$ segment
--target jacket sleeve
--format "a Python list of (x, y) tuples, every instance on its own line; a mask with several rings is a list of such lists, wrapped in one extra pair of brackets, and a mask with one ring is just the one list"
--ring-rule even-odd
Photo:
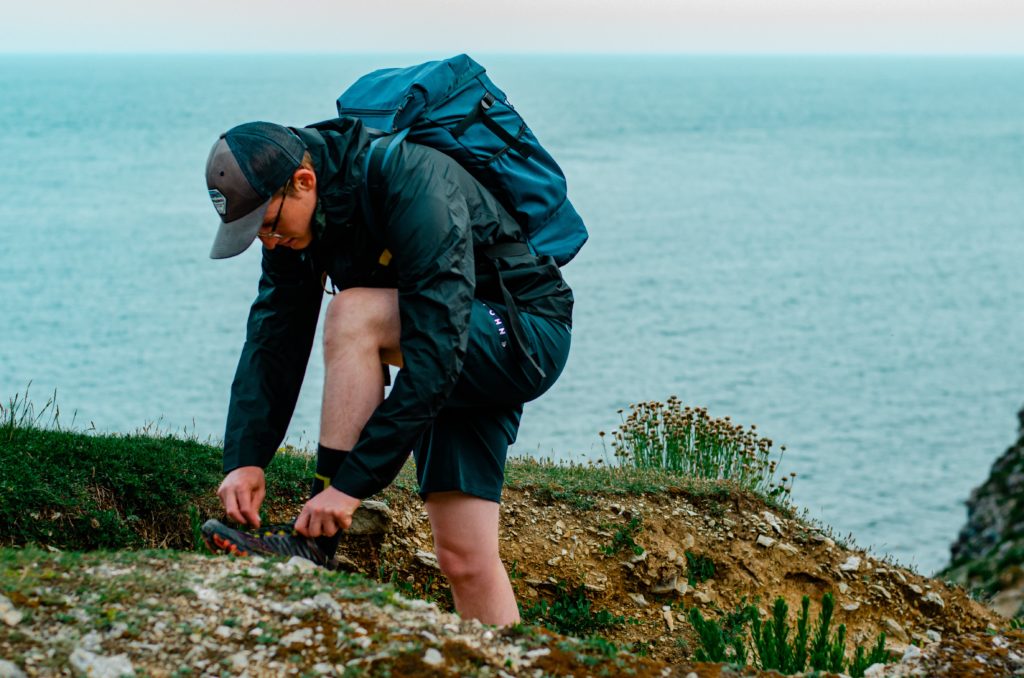
[(294, 410), (309, 358), (322, 299), (322, 288), (306, 255), (282, 247), (271, 250), (264, 249), (258, 295), (249, 312), (246, 339), (231, 389), (224, 443), (224, 473), (242, 466), (268, 466), (283, 439)]
[(332, 481), (333, 487), (362, 500), (384, 488), (396, 477), (414, 445), (443, 406), (461, 374), (467, 346), (475, 283), (472, 236), (466, 199), (454, 179), (446, 174), (444, 165), (428, 166), (391, 174), (385, 205), (385, 242), (393, 255), (392, 263), (397, 269), (398, 293), (403, 363), (389, 394), (371, 416), (361, 434), (360, 439)]

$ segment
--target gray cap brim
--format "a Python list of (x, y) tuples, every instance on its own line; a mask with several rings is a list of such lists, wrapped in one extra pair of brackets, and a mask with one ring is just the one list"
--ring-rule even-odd
[(250, 213), (231, 222), (220, 222), (210, 254), (210, 259), (221, 259), (233, 257), (242, 253), (252, 244), (263, 225), (263, 221), (268, 207), (273, 198), (270, 198)]

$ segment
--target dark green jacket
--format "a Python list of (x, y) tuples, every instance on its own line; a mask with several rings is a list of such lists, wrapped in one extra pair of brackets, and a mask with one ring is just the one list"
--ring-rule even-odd
[[(392, 482), (414, 445), (443, 406), (460, 376), (466, 351), (472, 300), (481, 297), (501, 309), (502, 299), (492, 264), (480, 250), (497, 243), (525, 242), (521, 227), (473, 177), (443, 153), (407, 142), (397, 146), (382, 173), (382, 190), (374, 198), (377, 228), (368, 227), (362, 206), (363, 160), (369, 141), (360, 122), (344, 119), (336, 131), (295, 130), (306, 143), (317, 173), (319, 201), (313, 223), (314, 242), (301, 253), (286, 248), (264, 249), (259, 292), (249, 314), (246, 340), (231, 390), (224, 449), (224, 472), (245, 465), (267, 466), (284, 438), (306, 369), (321, 306), (324, 272), (338, 289), (354, 287), (390, 287), (398, 289), (403, 363), (389, 394), (364, 427), (359, 440), (331, 484), (354, 498), (367, 498)], [(519, 310), (549, 317), (571, 325), (572, 295), (553, 259), (528, 254), (500, 261), (501, 278)]]

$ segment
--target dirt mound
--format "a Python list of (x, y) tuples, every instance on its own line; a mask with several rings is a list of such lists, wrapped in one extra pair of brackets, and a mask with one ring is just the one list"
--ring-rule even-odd
[[(750, 602), (766, 617), (776, 596), (784, 597), (791, 611), (799, 610), (802, 596), (810, 596), (814, 615), (825, 592), (836, 598), (835, 624), (846, 624), (850, 651), (854, 645), (871, 645), (881, 631), (887, 635), (887, 647), (900, 656), (912, 645), (933, 650), (954, 648), (955, 639), (979, 638), (992, 656), (1021, 650), (1013, 632), (1004, 649), (991, 645), (992, 631), (1006, 622), (960, 590), (837, 542), (818, 527), (747, 494), (722, 490), (715, 496), (694, 496), (681, 491), (645, 495), (583, 496), (554, 499), (550, 493), (513, 488), (505, 491), (502, 510), (502, 554), (524, 609), (541, 600), (551, 600), (581, 584), (595, 612), (602, 609), (627, 621), (601, 630), (601, 637), (675, 666), (688, 666), (699, 643), (683, 611), (693, 606), (707, 617), (716, 618)], [(429, 523), (417, 496), (396, 490), (387, 497), (394, 512), (393, 527), (382, 536), (349, 540), (341, 550), (350, 567), (394, 582), (411, 594), (437, 597), (444, 605), (445, 588), (432, 551)], [(947, 664), (985, 654), (974, 641), (965, 642), (959, 651), (945, 652)]]

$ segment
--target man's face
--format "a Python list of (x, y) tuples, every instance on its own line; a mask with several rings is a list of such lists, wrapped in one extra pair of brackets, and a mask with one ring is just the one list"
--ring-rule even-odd
[(300, 167), (294, 174), (290, 183), (294, 190), (290, 193), (286, 191), (274, 199), (268, 207), (262, 227), (257, 235), (267, 249), (272, 250), (278, 246), (298, 250), (306, 249), (312, 242), (312, 229), (311, 224), (317, 201), (316, 180), (315, 172)]

